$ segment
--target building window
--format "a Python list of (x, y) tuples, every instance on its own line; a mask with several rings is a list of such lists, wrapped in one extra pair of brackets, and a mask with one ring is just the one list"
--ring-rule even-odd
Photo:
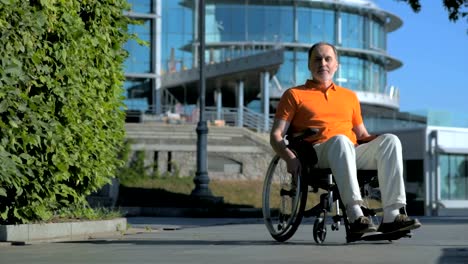
[(440, 195), (441, 199), (446, 200), (468, 200), (468, 155), (466, 154), (462, 155), (458, 154), (439, 154), (440, 190)]
[(356, 91), (368, 91), (366, 84), (365, 86), (364, 70), (364, 66), (365, 60), (355, 57), (344, 56), (340, 56), (340, 67), (338, 73), (337, 71), (337, 76), (336, 80), (338, 83), (340, 85)]
[(192, 46), (193, 38), (193, 30), (194, 26), (193, 21), (193, 8), (184, 3), (186, 1), (162, 1), (162, 41), (161, 50), (162, 56), (161, 60), (163, 73), (186, 70), (192, 68), (193, 62), (193, 49), (197, 46)]
[(355, 14), (345, 13), (341, 13), (341, 22), (342, 34), (341, 39), (342, 41), (341, 46), (349, 48), (357, 48), (361, 49), (365, 48), (364, 45), (364, 17)]
[(382, 24), (375, 21), (370, 21), (370, 35), (371, 33), (370, 40), (370, 47), (371, 49), (384, 50), (386, 49), (386, 45), (385, 32), (384, 28)]
[(386, 81), (386, 73), (385, 68), (381, 65), (370, 61), (366, 63), (366, 65), (367, 77), (365, 86), (366, 85), (367, 86), (366, 90), (369, 91), (376, 93), (385, 93)]
[(129, 110), (139, 110), (143, 112), (147, 111), (149, 108), (150, 102), (148, 101), (152, 98), (151, 93), (151, 79), (136, 79), (132, 80), (128, 79), (124, 84), (125, 93), (125, 97), (124, 102)]
[(215, 5), (210, 5), (206, 7), (206, 42), (232, 41), (244, 41), (246, 38), (246, 15), (245, 6), (241, 5), (234, 5), (219, 4)]
[[(294, 77), (294, 65), (296, 65), (294, 59), (294, 51), (285, 51), (284, 56), (284, 61), (282, 65), (279, 69), (276, 75), (283, 89), (285, 89), (296, 85), (296, 81)], [(303, 69), (299, 69), (297, 70), (304, 71), (304, 69)]]
[[(130, 40), (124, 45), (124, 49), (129, 52), (129, 56), (124, 64), (125, 70), (126, 72), (139, 73), (149, 73), (151, 70), (151, 51), (150, 46), (140, 45), (134, 40)], [(151, 20), (144, 20), (143, 24), (137, 25), (129, 25), (129, 33), (137, 35), (140, 40), (146, 41), (149, 45), (154, 45), (151, 40)]]
[(130, 10), (133, 12), (138, 13), (152, 13), (152, 0), (129, 0), (127, 1), (131, 6)]
[[(247, 33), (246, 40), (249, 41), (274, 42), (289, 42), (293, 41), (294, 30), (293, 15), (293, 8), (284, 6), (249, 5), (246, 11), (246, 16), (245, 16), (247, 28), (246, 27)], [(237, 17), (234, 23), (239, 23)], [(243, 13), (240, 13), (242, 19)], [(240, 22), (241, 26), (244, 22)]]
[(307, 79), (311, 78), (311, 74), (308, 68), (308, 50), (304, 51), (296, 50), (295, 53), (296, 57), (295, 58), (295, 67), (296, 77), (295, 81), (296, 81), (295, 85), (300, 85), (305, 83)]
[(292, 7), (277, 7), (271, 7), (265, 8), (265, 38), (267, 41), (278, 42), (293, 42), (293, 11)]
[(300, 7), (297, 9), (298, 33), (298, 41), (304, 43), (314, 43), (322, 41), (333, 43), (335, 42), (334, 35), (335, 37), (335, 12), (330, 10), (313, 9), (304, 7)]

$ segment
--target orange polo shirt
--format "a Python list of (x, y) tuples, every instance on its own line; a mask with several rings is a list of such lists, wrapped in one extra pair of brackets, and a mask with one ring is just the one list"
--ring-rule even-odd
[(303, 85), (291, 88), (285, 91), (281, 98), (276, 111), (275, 118), (290, 122), (289, 132), (294, 133), (302, 132), (308, 128), (319, 128), (319, 133), (315, 136), (308, 140), (318, 143), (323, 142), (336, 135), (341, 134), (347, 136), (355, 145), (357, 142), (356, 136), (352, 128), (363, 123), (359, 101), (356, 94), (350, 90), (333, 84), (325, 91), (321, 91), (316, 83), (310, 80)]

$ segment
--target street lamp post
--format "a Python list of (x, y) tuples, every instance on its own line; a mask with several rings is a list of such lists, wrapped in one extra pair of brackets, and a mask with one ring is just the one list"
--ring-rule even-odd
[(199, 114), (199, 119), (196, 130), (197, 134), (197, 171), (194, 179), (195, 187), (191, 194), (193, 196), (204, 198), (211, 198), (213, 196), (208, 186), (210, 180), (209, 179), (207, 171), (207, 138), (208, 130), (207, 123), (205, 119), (205, 66), (205, 7), (204, 0), (198, 0), (198, 30), (199, 50), (198, 54), (199, 60), (199, 105), (200, 109)]

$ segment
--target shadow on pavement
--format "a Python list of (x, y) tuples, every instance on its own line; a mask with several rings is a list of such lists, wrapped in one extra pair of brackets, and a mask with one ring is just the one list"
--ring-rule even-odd
[(442, 254), (439, 259), (437, 263), (439, 264), (443, 264), (450, 263), (450, 264), (457, 263), (468, 263), (468, 248), (443, 248), (442, 250)]
[(91, 244), (102, 245), (119, 244), (148, 245), (174, 246), (181, 245), (202, 245), (223, 246), (227, 245), (238, 246), (254, 246), (262, 245), (295, 246), (301, 245), (308, 246), (326, 247), (329, 246), (335, 247), (337, 246), (341, 247), (346, 246), (346, 247), (363, 245), (385, 245), (392, 244), (392, 242), (384, 241), (369, 242), (365, 241), (349, 243), (339, 243), (333, 242), (322, 244), (318, 244), (312, 239), (309, 241), (300, 240), (284, 242), (283, 243), (272, 240), (195, 240), (197, 239), (178, 240), (166, 239), (162, 240), (146, 239), (108, 239), (94, 239), (96, 240), (58, 242), (56, 243), (72, 244)]
[(153, 207), (191, 208), (197, 208), (201, 207), (216, 208), (254, 208), (251, 206), (240, 204), (234, 204), (226, 203), (221, 199), (197, 199), (193, 196), (185, 194), (172, 192), (158, 188), (146, 188), (128, 187), (120, 185), (119, 196), (117, 202), (117, 206), (130, 206)]

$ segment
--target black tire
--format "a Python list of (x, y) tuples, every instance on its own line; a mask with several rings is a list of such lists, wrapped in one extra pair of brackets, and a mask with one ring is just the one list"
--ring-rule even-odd
[(272, 160), (268, 168), (264, 182), (262, 200), (262, 207), (264, 222), (269, 232), (274, 239), (280, 242), (284, 242), (293, 236), (301, 222), (307, 198), (307, 186), (303, 184), (300, 175), (297, 179), (295, 184), (292, 176), (287, 171), (285, 162), (277, 154)]

